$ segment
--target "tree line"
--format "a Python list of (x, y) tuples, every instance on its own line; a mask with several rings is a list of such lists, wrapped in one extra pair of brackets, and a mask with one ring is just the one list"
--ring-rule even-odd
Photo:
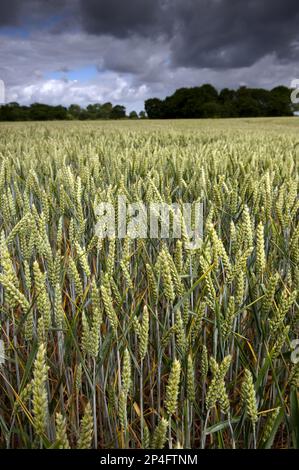
[(97, 103), (88, 105), (86, 108), (73, 104), (68, 107), (60, 106), (54, 106), (38, 103), (34, 103), (29, 106), (22, 106), (16, 102), (13, 102), (0, 106), (0, 121), (35, 121), (58, 120), (85, 120), (108, 119), (121, 119), (128, 118), (132, 119), (145, 118), (145, 114), (143, 110), (138, 115), (134, 110), (127, 116), (125, 107), (121, 105), (117, 105), (113, 106), (110, 102), (102, 104)]
[(291, 103), (291, 90), (284, 86), (279, 86), (269, 90), (258, 88), (248, 88), (243, 86), (236, 90), (225, 88), (218, 92), (210, 83), (197, 87), (177, 89), (174, 93), (163, 100), (156, 98), (152, 98), (145, 101), (145, 110), (138, 113), (132, 110), (127, 116), (125, 107), (119, 104), (115, 105), (109, 102), (102, 104), (89, 104), (86, 108), (73, 103), (68, 107), (34, 103), (29, 106), (23, 106), (14, 101), (10, 103), (0, 106), (0, 121), (34, 121), (57, 120), (89, 120), (112, 119), (129, 119), (147, 118), (154, 119), (203, 118), (255, 117), (291, 116), (298, 107)]
[(293, 115), (295, 109), (291, 102), (291, 92), (289, 88), (282, 86), (275, 87), (271, 90), (267, 90), (259, 88), (248, 88), (243, 86), (236, 90), (226, 88), (218, 92), (211, 84), (205, 84), (199, 87), (185, 88), (177, 89), (172, 95), (167, 97), (163, 100), (156, 98), (148, 99), (145, 103), (145, 109), (149, 118), (154, 119), (199, 118), (221, 118), (244, 117), (290, 116)]

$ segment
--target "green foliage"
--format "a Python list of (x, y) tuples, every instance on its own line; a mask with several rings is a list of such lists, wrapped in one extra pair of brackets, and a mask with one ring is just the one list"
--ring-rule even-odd
[[(38, 103), (34, 103), (29, 106), (23, 106), (13, 102), (8, 104), (0, 106), (0, 121), (41, 121), (64, 120), (92, 120), (121, 119), (126, 117), (126, 110), (124, 106), (118, 105), (113, 106), (111, 103), (98, 104), (90, 104), (85, 109), (76, 104), (72, 104), (68, 107), (58, 106), (54, 106)], [(129, 118), (138, 118), (137, 112), (135, 115)]]
[(293, 114), (293, 109), (291, 103), (291, 92), (288, 88), (283, 86), (277, 87), (270, 91), (269, 90), (241, 87), (237, 90), (222, 89), (218, 95), (217, 90), (208, 83), (199, 87), (187, 88), (183, 88), (176, 90), (174, 94), (163, 100), (155, 98), (148, 99), (145, 103), (145, 109), (150, 119), (196, 118), (242, 117), (289, 116)]

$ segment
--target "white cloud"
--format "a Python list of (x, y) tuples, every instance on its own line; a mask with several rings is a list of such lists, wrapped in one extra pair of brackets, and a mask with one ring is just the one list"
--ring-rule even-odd
[(137, 104), (137, 110), (142, 109), (144, 100), (146, 98), (147, 88), (144, 84), (137, 87), (131, 86), (128, 82), (114, 73), (108, 73), (99, 80), (99, 83), (89, 82), (80, 83), (78, 80), (71, 80), (55, 79), (39, 81), (33, 84), (23, 85), (17, 85), (10, 87), (7, 93), (7, 101), (16, 101), (26, 105), (35, 102), (47, 103), (54, 105), (61, 104), (65, 106), (75, 103), (85, 107), (89, 103), (112, 101), (114, 103), (120, 103), (127, 106), (128, 110), (133, 109), (133, 104)]
[[(36, 33), (27, 39), (17, 38), (0, 38), (0, 76), (7, 85), (7, 101), (17, 101), (23, 104), (27, 104), (36, 101), (66, 105), (74, 102), (83, 105), (97, 101), (109, 101), (116, 102), (126, 105), (130, 109), (143, 109), (144, 99), (151, 96), (147, 78), (158, 70), (165, 59), (166, 47), (162, 47), (159, 39), (155, 41), (147, 39), (141, 41), (134, 37), (124, 41), (106, 36), (99, 37), (82, 33), (66, 33), (54, 37), (55, 47), (53, 45), (53, 36), (47, 33), (43, 34)], [(46, 78), (53, 72), (64, 70), (79, 70), (91, 65), (98, 67), (98, 72), (95, 78), (82, 81)]]

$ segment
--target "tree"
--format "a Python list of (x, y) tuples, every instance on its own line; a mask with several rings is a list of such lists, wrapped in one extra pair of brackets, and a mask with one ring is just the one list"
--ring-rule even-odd
[(146, 115), (145, 111), (140, 111), (139, 114), (139, 118), (142, 119), (146, 119), (147, 116)]
[(293, 109), (292, 104), (290, 98), (290, 89), (284, 86), (279, 86), (274, 88), (270, 91), (271, 103), (271, 115), (276, 116), (289, 116), (293, 115)]
[(238, 115), (238, 111), (236, 105), (236, 92), (235, 90), (231, 90), (227, 88), (225, 88), (220, 91), (219, 96), (219, 101), (221, 105), (221, 116), (224, 117), (237, 117)]
[(76, 104), (71, 104), (68, 109), (68, 113), (75, 119), (79, 119), (80, 117), (81, 111), (82, 111), (80, 106)]
[(226, 117), (247, 117), (270, 116), (285, 116), (292, 115), (294, 107), (291, 103), (290, 96), (290, 90), (283, 86), (277, 87), (270, 91), (266, 89), (241, 87), (237, 90), (224, 89), (219, 92), (210, 84), (205, 84), (199, 87), (185, 88), (177, 89), (172, 95), (168, 96), (163, 100), (156, 98), (148, 99), (145, 103), (145, 108), (149, 118), (155, 119), (168, 118), (174, 119), (181, 118), (203, 118)]
[(149, 118), (156, 119), (160, 119), (164, 117), (163, 102), (163, 101), (157, 98), (153, 98), (145, 101), (145, 110)]
[(119, 105), (115, 105), (112, 109), (110, 117), (112, 118), (110, 119), (121, 119), (126, 117), (126, 110), (124, 106)]
[(52, 112), (53, 119), (58, 120), (66, 120), (67, 118), (68, 113), (67, 112), (67, 108), (64, 107), (60, 105), (53, 108), (53, 114)]
[(32, 120), (44, 121), (49, 120), (63, 120), (67, 119), (67, 115), (68, 113), (67, 109), (62, 106), (52, 106), (44, 104), (37, 103), (33, 103), (30, 107), (29, 112), (29, 119)]
[(98, 103), (94, 104), (92, 104), (88, 105), (86, 109), (88, 113), (89, 119), (97, 119), (101, 118), (101, 111), (102, 105)]
[(104, 119), (110, 119), (113, 107), (112, 103), (108, 102), (107, 102), (103, 104), (101, 108), (101, 118)]
[(5, 105), (0, 106), (0, 121), (25, 121), (29, 119), (29, 108), (25, 106), (20, 106), (18, 103), (12, 102)]
[(29, 112), (30, 116), (30, 120), (37, 121), (53, 120), (52, 119), (52, 115), (51, 117), (49, 106), (44, 104), (37, 103), (33, 103), (30, 107), (30, 111)]
[(214, 101), (210, 101), (204, 104), (203, 104), (201, 109), (203, 118), (220, 118), (222, 115), (222, 108), (220, 103)]
[(136, 111), (131, 111), (129, 115), (129, 118), (132, 119), (138, 119), (138, 115)]

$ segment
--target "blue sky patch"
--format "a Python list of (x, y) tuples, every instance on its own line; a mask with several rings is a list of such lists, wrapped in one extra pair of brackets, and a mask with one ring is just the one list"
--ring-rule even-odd
[(4, 26), (0, 27), (0, 35), (3, 36), (13, 37), (20, 38), (28, 38), (30, 34), (29, 30), (26, 28), (17, 27), (9, 26)]
[(59, 79), (78, 80), (82, 82), (90, 80), (94, 78), (95, 78), (98, 73), (97, 67), (94, 65), (90, 65), (88, 66), (76, 69), (69, 70), (65, 70), (50, 72), (46, 74), (45, 78), (50, 79)]

